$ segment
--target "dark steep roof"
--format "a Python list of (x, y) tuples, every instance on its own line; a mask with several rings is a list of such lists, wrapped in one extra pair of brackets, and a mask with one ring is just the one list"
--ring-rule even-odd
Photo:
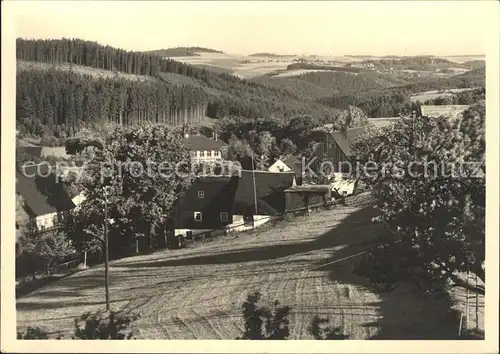
[(23, 197), (28, 214), (32, 217), (38, 216), (55, 212), (71, 210), (75, 206), (69, 196), (63, 188), (62, 184), (57, 182), (53, 174), (45, 177), (49, 172), (49, 164), (41, 164), (39, 165), (32, 165), (25, 167), (24, 172), (20, 167), (16, 172), (16, 193)]
[(218, 150), (227, 145), (227, 144), (220, 140), (215, 140), (207, 137), (203, 135), (191, 135), (188, 137), (182, 139), (182, 143), (191, 150), (197, 151), (208, 150)]
[[(285, 209), (284, 191), (292, 186), (294, 181), (295, 173), (291, 171), (277, 173), (261, 171), (254, 171), (242, 170), (241, 175), (236, 192), (235, 202), (233, 212), (236, 215), (244, 215), (248, 214), (263, 215), (279, 215), (283, 213)], [(253, 178), (255, 175), (255, 186), (257, 198), (257, 212), (255, 212), (254, 182)]]
[(338, 145), (341, 150), (343, 151), (346, 156), (351, 156), (352, 154), (350, 147), (354, 140), (364, 132), (366, 127), (362, 126), (361, 127), (351, 128), (344, 131), (337, 131), (330, 133)]
[(286, 164), (288, 167), (293, 168), (294, 164), (302, 162), (300, 160), (300, 159), (292, 155), (286, 155), (282, 160), (282, 162)]
[(16, 147), (16, 157), (18, 157), (21, 155), (26, 155), (32, 158), (35, 157), (40, 158), (42, 155), (42, 147), (40, 146), (20, 146)]

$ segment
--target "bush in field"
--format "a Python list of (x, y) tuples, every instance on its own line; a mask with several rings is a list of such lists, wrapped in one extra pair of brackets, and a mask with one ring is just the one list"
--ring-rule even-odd
[(27, 327), (27, 329), (23, 332), (17, 332), (17, 339), (25, 339), (29, 340), (40, 339), (49, 339), (48, 334), (44, 329), (37, 327)]
[(309, 332), (313, 335), (314, 339), (319, 340), (342, 340), (350, 338), (348, 335), (343, 334), (343, 330), (340, 326), (338, 327), (328, 326), (329, 320), (324, 318), (320, 318), (317, 314), (312, 320), (309, 328)]
[(83, 314), (79, 319), (75, 319), (74, 323), (75, 329), (74, 339), (114, 339), (125, 340), (133, 339), (134, 334), (130, 329), (130, 324), (139, 317), (138, 315), (126, 316), (112, 311), (110, 312), (99, 312), (95, 314), (87, 313)]
[(255, 292), (248, 295), (247, 299), (243, 304), (243, 315), (245, 322), (245, 327), (244, 334), (236, 339), (258, 339), (262, 340), (281, 339), (286, 339), (289, 335), (289, 321), (288, 317), (290, 310), (290, 306), (280, 306), (278, 301), (274, 302), (272, 309), (262, 306), (258, 306), (258, 303), (261, 298), (261, 294), (259, 292)]
[[(74, 334), (71, 339), (97, 339), (101, 340), (110, 339), (126, 340), (133, 339), (134, 333), (130, 328), (131, 323), (137, 319), (140, 315), (125, 315), (114, 312), (98, 312), (94, 314), (88, 313), (84, 314), (74, 321)], [(28, 327), (25, 331), (17, 332), (17, 339), (50, 339), (47, 332), (43, 328), (37, 327)], [(54, 339), (63, 339), (63, 337), (59, 336)]]
[[(242, 336), (236, 339), (249, 339), (270, 340), (275, 339), (279, 340), (288, 339), (289, 333), (289, 321), (288, 317), (291, 309), (289, 306), (280, 306), (279, 302), (275, 301), (271, 309), (258, 305), (262, 295), (258, 292), (254, 292), (248, 295), (247, 299), (243, 304), (243, 315), (245, 323), (244, 332)], [(342, 327), (338, 327), (328, 326), (328, 320), (315, 315), (309, 327), (309, 332), (313, 335), (314, 339), (323, 340), (347, 339), (350, 336), (344, 335)]]

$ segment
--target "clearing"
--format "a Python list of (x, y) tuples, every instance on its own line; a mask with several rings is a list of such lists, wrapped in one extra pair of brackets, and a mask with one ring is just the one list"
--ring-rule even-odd
[[(291, 306), (290, 325), (291, 339), (310, 339), (307, 328), (313, 315), (319, 315), (330, 318), (335, 325), (343, 325), (345, 333), (356, 339), (379, 338), (402, 339), (443, 339), (453, 337), (457, 330), (456, 318), (448, 314), (452, 299), (445, 295), (440, 298), (418, 296), (410, 288), (403, 286), (390, 293), (378, 293), (368, 286), (366, 279), (353, 274), (353, 268), (358, 262), (360, 253), (391, 238), (386, 229), (371, 223), (371, 218), (375, 213), (368, 195), (362, 194), (348, 199), (347, 205), (282, 222), (279, 225), (223, 238), (207, 243), (192, 244), (181, 250), (167, 250), (148, 255), (125, 258), (111, 263), (110, 276), (111, 310), (129, 310), (142, 313), (142, 317), (134, 324), (138, 339), (233, 339), (241, 334), (243, 327), (241, 306), (249, 292), (258, 290), (262, 293), (264, 302), (269, 304), (276, 299), (283, 304)], [(17, 318), (18, 330), (30, 326), (44, 327), (52, 333), (60, 333), (69, 338), (73, 319), (85, 312), (104, 309), (103, 266), (98, 266), (62, 279), (17, 300)]]

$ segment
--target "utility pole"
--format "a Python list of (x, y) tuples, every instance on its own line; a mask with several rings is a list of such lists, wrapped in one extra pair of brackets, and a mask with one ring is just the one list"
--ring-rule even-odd
[(105, 204), (104, 211), (104, 232), (105, 254), (105, 291), (106, 311), (109, 312), (110, 310), (109, 287), (109, 254), (108, 229), (107, 225), (108, 213), (107, 208), (108, 210), (107, 199), (107, 190), (105, 187), (104, 194), (104, 200)]
[(479, 328), (479, 312), (478, 314), (479, 303), (478, 284), (478, 279), (477, 275), (475, 276), (476, 294), (475, 314), (476, 330), (480, 329)]
[(255, 211), (254, 210), (256, 216), (257, 214), (257, 197), (256, 190), (255, 173), (254, 157), (253, 150), (252, 152), (252, 170), (253, 188), (254, 195)]
[(467, 279), (466, 283), (467, 287), (466, 290), (466, 294), (465, 315), (465, 322), (467, 330), (469, 327), (469, 286), (469, 272), (467, 272), (466, 279)]

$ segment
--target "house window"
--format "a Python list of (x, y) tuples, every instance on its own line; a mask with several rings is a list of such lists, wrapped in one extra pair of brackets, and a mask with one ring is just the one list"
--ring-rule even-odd
[(223, 222), (227, 222), (229, 221), (228, 214), (227, 212), (221, 212), (220, 215), (220, 220)]
[(203, 199), (204, 197), (204, 191), (202, 190), (200, 190), (197, 192), (198, 198)]
[(218, 151), (214, 151), (214, 156), (217, 157), (219, 156), (220, 152)]
[(207, 151), (207, 156), (210, 157), (211, 157), (211, 155), (212, 151)]
[(194, 212), (194, 220), (197, 221), (202, 221), (202, 213), (200, 212)]

